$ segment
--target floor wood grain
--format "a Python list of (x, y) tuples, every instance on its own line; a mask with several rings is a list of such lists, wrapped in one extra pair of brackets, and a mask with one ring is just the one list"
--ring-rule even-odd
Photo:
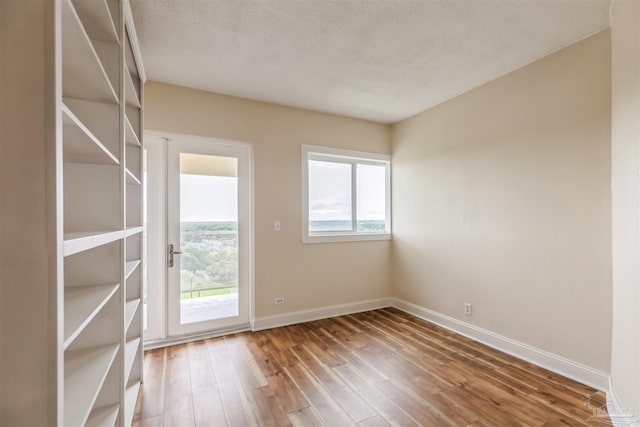
[(134, 418), (134, 426), (328, 426), (583, 426), (612, 425), (606, 416), (605, 395), (588, 387), (483, 345), (395, 309), (389, 308), (252, 333), (243, 333), (145, 352), (145, 377)]

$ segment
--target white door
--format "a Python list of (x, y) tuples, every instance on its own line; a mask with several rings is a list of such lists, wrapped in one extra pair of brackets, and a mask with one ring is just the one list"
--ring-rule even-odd
[[(251, 236), (252, 232), (251, 201), (251, 150), (249, 145), (215, 140), (177, 137), (163, 140), (166, 150), (161, 150), (166, 158), (166, 234), (164, 258), (161, 268), (166, 269), (166, 290), (153, 293), (154, 284), (148, 283), (149, 329), (154, 329), (151, 323), (164, 323), (151, 338), (171, 338), (245, 328), (249, 327), (251, 279)], [(148, 206), (149, 230), (153, 215), (151, 202)], [(148, 268), (153, 269), (151, 253)], [(162, 298), (167, 311), (162, 310)], [(153, 168), (150, 160), (147, 167)], [(161, 161), (155, 165), (161, 167)]]

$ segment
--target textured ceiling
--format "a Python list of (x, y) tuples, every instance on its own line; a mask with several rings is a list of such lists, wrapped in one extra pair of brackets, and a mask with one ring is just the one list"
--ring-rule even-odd
[(609, 0), (248, 0), (130, 0), (149, 79), (226, 94), (388, 123), (399, 121), (516, 69), (609, 26)]

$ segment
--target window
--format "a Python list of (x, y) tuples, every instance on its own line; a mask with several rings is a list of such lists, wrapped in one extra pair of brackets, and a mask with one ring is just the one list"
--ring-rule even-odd
[(357, 240), (383, 240), (391, 238), (390, 215), (390, 156), (385, 155), (314, 146), (302, 145), (303, 243), (348, 241)]

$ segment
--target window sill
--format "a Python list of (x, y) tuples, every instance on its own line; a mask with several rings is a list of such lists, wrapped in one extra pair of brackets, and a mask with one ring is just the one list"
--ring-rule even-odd
[(331, 243), (340, 242), (363, 241), (372, 241), (391, 240), (392, 237), (391, 233), (322, 233), (306, 235), (306, 232), (303, 236), (303, 243)]

